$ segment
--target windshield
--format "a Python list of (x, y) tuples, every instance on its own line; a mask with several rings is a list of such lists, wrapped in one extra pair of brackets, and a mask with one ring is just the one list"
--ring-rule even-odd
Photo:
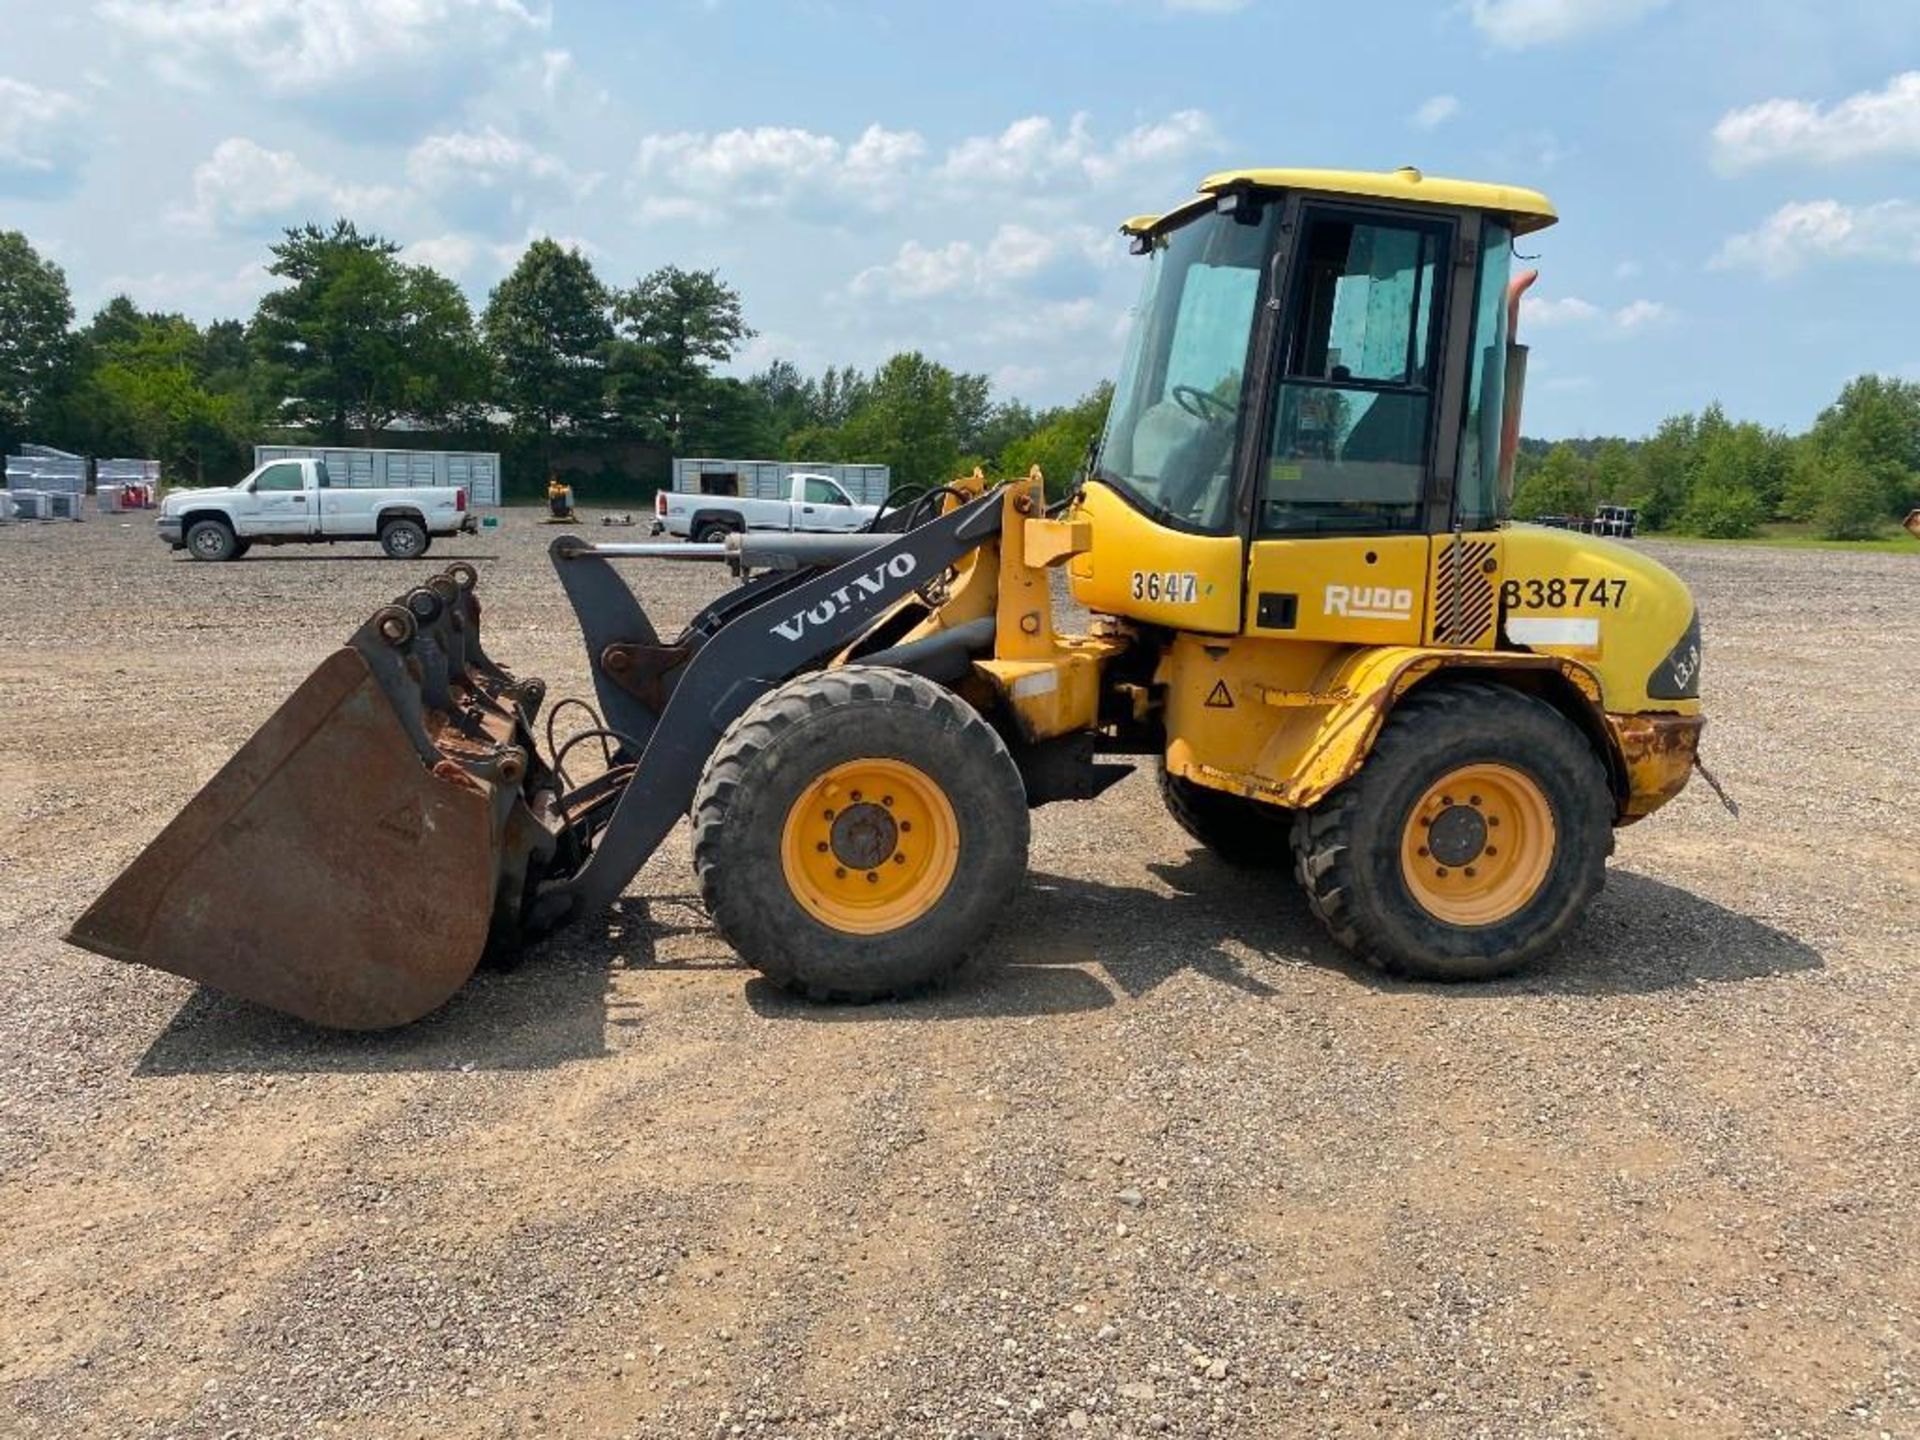
[(1157, 518), (1216, 534), (1227, 531), (1231, 504), (1232, 464), (1240, 400), (1269, 234), (1278, 206), (1265, 206), (1247, 219), (1211, 211), (1153, 239), (1148, 274), (1102, 442), (1097, 475)]

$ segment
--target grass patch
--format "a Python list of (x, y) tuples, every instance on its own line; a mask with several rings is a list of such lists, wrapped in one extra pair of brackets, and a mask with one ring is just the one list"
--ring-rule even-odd
[(1891, 527), (1874, 539), (1854, 541), (1819, 538), (1812, 525), (1801, 522), (1778, 522), (1761, 526), (1759, 532), (1750, 538), (1732, 539), (1691, 535), (1676, 531), (1646, 532), (1643, 538), (1712, 545), (1753, 546), (1862, 553), (1893, 553), (1920, 554), (1920, 543), (1900, 528)]

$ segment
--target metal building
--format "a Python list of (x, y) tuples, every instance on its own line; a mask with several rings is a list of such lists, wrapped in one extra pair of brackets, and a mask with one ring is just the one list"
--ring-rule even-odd
[(498, 453), (304, 446), (256, 445), (254, 455), (256, 467), (276, 459), (317, 458), (325, 462), (332, 485), (355, 488), (434, 486), (463, 486), (476, 507), (498, 507), (501, 502), (501, 467)]
[(788, 494), (788, 477), (797, 473), (825, 475), (835, 479), (856, 503), (881, 504), (890, 490), (890, 466), (879, 464), (814, 462), (702, 458), (675, 459), (673, 467), (673, 489), (678, 492), (714, 494), (746, 498), (779, 499)]
[(8, 489), (85, 495), (88, 481), (88, 461), (82, 456), (40, 445), (22, 444), (20, 454), (5, 457), (5, 472)]

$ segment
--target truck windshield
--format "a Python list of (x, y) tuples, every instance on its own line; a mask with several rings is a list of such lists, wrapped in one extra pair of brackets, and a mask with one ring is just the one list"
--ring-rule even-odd
[(1207, 533), (1225, 533), (1229, 525), (1234, 444), (1263, 266), (1271, 229), (1280, 207), (1267, 204), (1251, 218), (1208, 211), (1153, 239), (1148, 273), (1100, 449), (1096, 477), (1120, 491), (1155, 518)]

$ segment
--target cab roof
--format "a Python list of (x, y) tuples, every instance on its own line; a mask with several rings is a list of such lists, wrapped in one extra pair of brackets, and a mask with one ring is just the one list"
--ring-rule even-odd
[(1127, 234), (1147, 234), (1176, 218), (1185, 218), (1218, 196), (1236, 190), (1294, 190), (1482, 211), (1505, 217), (1516, 235), (1536, 232), (1556, 223), (1558, 215), (1550, 200), (1538, 191), (1519, 187), (1427, 176), (1411, 166), (1388, 172), (1290, 168), (1251, 168), (1215, 172), (1201, 181), (1197, 198), (1159, 216), (1135, 216), (1120, 227)]

